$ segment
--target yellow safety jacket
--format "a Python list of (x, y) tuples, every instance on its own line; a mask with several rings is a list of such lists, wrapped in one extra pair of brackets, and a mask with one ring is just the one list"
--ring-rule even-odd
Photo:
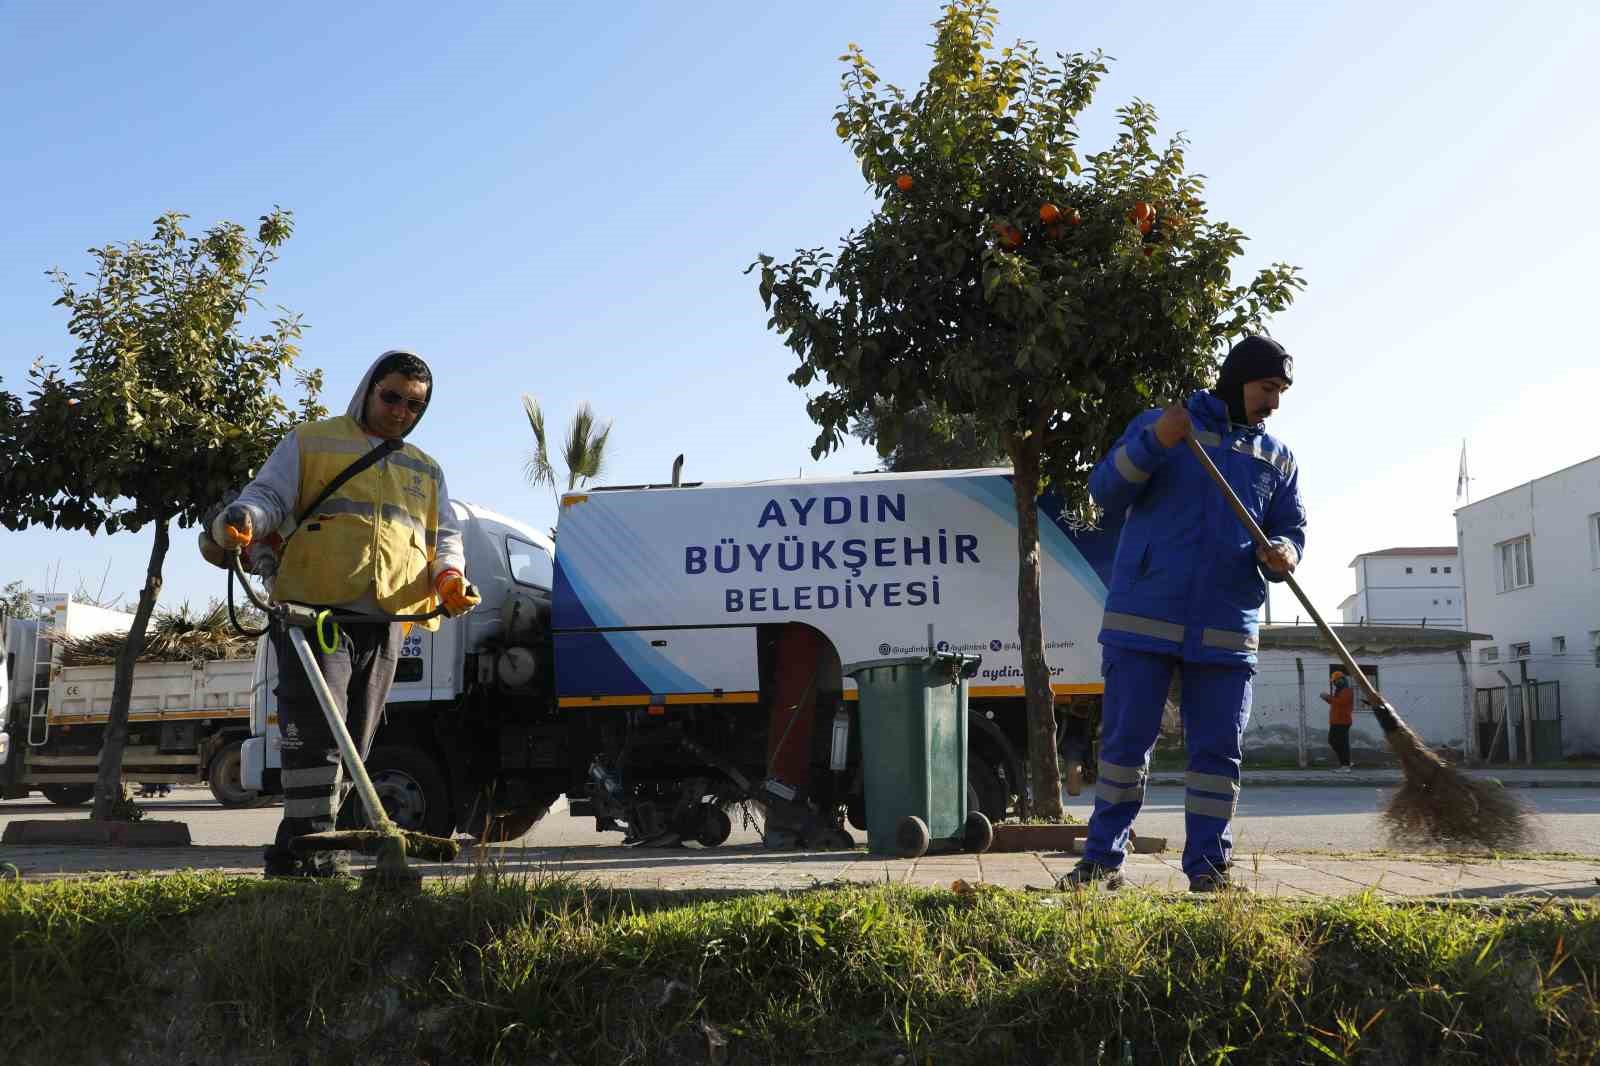
[[(363, 598), (371, 589), (381, 610), (393, 614), (424, 614), (435, 606), (430, 564), (435, 554), (439, 489), (443, 477), (438, 466), (421, 450), (409, 443), (347, 481), (303, 520), (288, 542), (272, 589), (273, 600), (337, 606)], [(374, 447), (365, 431), (348, 415), (296, 427), (300, 472), (295, 514), (301, 513), (347, 467)], [(434, 619), (421, 625), (435, 630), (440, 622)]]

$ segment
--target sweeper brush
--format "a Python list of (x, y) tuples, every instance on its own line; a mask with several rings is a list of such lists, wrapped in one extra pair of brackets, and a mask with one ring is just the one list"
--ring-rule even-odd
[[(1385, 727), (1386, 742), (1402, 764), (1404, 783), (1387, 804), (1382, 816), (1392, 842), (1401, 846), (1434, 845), (1453, 849), (1502, 851), (1519, 849), (1532, 843), (1526, 810), (1496, 779), (1471, 777), (1452, 769), (1396, 717), (1394, 728)], [(1377, 711), (1381, 724), (1384, 712)]]
[[(1360, 669), (1340, 639), (1323, 620), (1291, 574), (1283, 578), (1365, 696), (1385, 734), (1386, 743), (1400, 762), (1405, 781), (1390, 801), (1382, 817), (1396, 844), (1512, 850), (1530, 841), (1529, 810), (1512, 798), (1496, 780), (1469, 777), (1445, 762), (1411, 730)], [(1192, 435), (1186, 438), (1190, 451), (1209, 474), (1258, 547), (1269, 547), (1269, 540), (1199, 442)]]

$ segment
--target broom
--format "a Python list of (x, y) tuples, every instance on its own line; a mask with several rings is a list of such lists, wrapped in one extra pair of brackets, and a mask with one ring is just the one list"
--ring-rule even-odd
[[(1386, 743), (1400, 762), (1405, 781), (1390, 800), (1383, 815), (1392, 840), (1409, 844), (1508, 850), (1526, 844), (1530, 836), (1525, 810), (1496, 780), (1473, 778), (1452, 767), (1424, 743), (1366, 677), (1340, 639), (1324, 621), (1291, 574), (1283, 578), (1362, 691), (1384, 733)], [(1271, 543), (1193, 434), (1186, 438), (1190, 450), (1221, 491), (1238, 519), (1245, 525), (1257, 547), (1266, 548)]]

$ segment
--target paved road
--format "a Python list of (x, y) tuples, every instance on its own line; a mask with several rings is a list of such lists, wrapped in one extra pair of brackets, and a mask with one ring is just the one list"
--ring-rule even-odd
[[(1236, 847), (1242, 852), (1367, 851), (1386, 846), (1377, 816), (1387, 789), (1353, 786), (1245, 786), (1235, 824)], [(276, 806), (252, 810), (223, 810), (203, 787), (175, 789), (171, 798), (143, 801), (149, 817), (186, 821), (195, 845), (226, 846), (261, 845), (271, 840), (282, 811)], [(1514, 795), (1537, 806), (1536, 820), (1545, 849), (1600, 857), (1600, 789), (1515, 789)], [(526, 847), (605, 847), (620, 844), (620, 834), (595, 834), (591, 818), (574, 818), (561, 809), (548, 816), (518, 843)], [(1183, 836), (1182, 788), (1153, 787), (1136, 827), (1140, 834), (1167, 837), (1174, 852), (1180, 850)], [(64, 809), (33, 797), (0, 803), (0, 831), (11, 818), (75, 819), (84, 817), (86, 808)], [(741, 825), (737, 812), (730, 846), (758, 842), (759, 832)], [(1069, 798), (1067, 810), (1085, 820), (1092, 809), (1092, 796)]]

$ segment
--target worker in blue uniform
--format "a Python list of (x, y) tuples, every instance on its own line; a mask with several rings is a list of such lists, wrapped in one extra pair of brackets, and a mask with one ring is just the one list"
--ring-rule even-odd
[[(1249, 336), (1230, 349), (1214, 386), (1164, 410), (1150, 410), (1136, 417), (1090, 477), (1090, 493), (1107, 514), (1125, 514), (1100, 632), (1105, 686), (1095, 805), (1081, 862), (1059, 880), (1060, 887), (1119, 887), (1132, 825), (1144, 799), (1149, 758), (1158, 736), (1169, 687), (1178, 673), (1188, 761), (1185, 798), (1186, 838), (1182, 865), (1194, 892), (1236, 888), (1229, 876), (1233, 840), (1229, 828), (1239, 793), (1242, 737), (1248, 720), (1258, 641), (1258, 612), (1266, 597), (1265, 579), (1279, 581), (1294, 570), (1304, 551), (1306, 519), (1294, 457), (1263, 425), (1292, 383), (1293, 359), (1278, 342), (1264, 336)], [(1260, 551), (1184, 440), (1191, 435), (1201, 444), (1272, 542)]]

